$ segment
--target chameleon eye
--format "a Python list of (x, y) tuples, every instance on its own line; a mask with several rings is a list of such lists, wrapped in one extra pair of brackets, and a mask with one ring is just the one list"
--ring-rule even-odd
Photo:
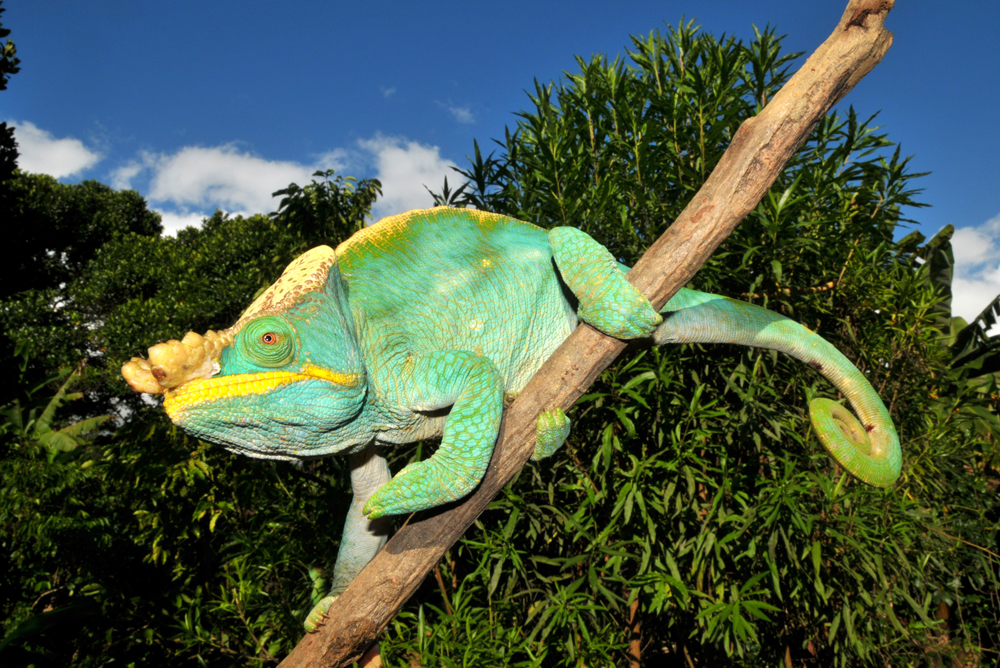
[(274, 316), (264, 316), (246, 324), (240, 333), (241, 347), (249, 360), (260, 366), (271, 368), (280, 367), (285, 365), (293, 360), (295, 352), (294, 336), (291, 328), (284, 319)]

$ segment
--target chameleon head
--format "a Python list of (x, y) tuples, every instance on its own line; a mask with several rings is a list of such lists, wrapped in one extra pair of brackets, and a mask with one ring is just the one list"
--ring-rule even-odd
[(161, 343), (149, 349), (148, 359), (134, 358), (122, 367), (123, 377), (135, 391), (164, 395), (164, 407), (173, 422), (192, 434), (250, 456), (275, 459), (296, 459), (327, 455), (353, 444), (340, 433), (363, 409), (367, 386), (365, 370), (355, 339), (353, 322), (345, 299), (333, 249), (323, 245), (302, 255), (248, 308), (234, 326), (221, 332), (189, 333), (181, 340)]

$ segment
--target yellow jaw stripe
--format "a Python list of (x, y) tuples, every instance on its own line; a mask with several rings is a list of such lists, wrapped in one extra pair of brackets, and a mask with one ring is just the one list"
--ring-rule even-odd
[(266, 393), (277, 388), (288, 384), (311, 379), (324, 380), (337, 385), (355, 387), (362, 379), (361, 374), (346, 374), (334, 372), (308, 363), (301, 373), (279, 371), (245, 374), (238, 374), (207, 379), (194, 379), (171, 391), (165, 392), (164, 407), (171, 419), (178, 413), (189, 407), (220, 399)]

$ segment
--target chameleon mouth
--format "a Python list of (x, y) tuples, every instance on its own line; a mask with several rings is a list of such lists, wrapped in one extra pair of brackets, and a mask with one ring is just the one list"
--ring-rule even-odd
[(166, 390), (163, 405), (171, 420), (176, 421), (184, 411), (192, 407), (222, 399), (264, 394), (289, 384), (306, 380), (322, 380), (335, 385), (351, 387), (357, 386), (362, 379), (362, 375), (354, 373), (340, 373), (310, 364), (306, 364), (300, 373), (285, 371), (276, 371), (223, 376), (207, 379), (194, 379), (173, 390)]

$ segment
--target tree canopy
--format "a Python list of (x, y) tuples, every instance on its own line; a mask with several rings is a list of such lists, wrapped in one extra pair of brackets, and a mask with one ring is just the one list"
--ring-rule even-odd
[[(10, 177), (16, 167), (16, 162), (18, 155), (16, 141), (13, 134), (13, 128), (8, 127), (6, 122), (0, 122), (0, 184)], [(16, 47), (11, 39), (7, 39), (6, 43), (0, 43), (0, 91), (6, 90), (10, 75), (15, 74), (20, 71), (20, 61), (16, 56)], [(0, 40), (10, 35), (10, 30), (4, 28), (0, 21)], [(0, 16), (6, 11), (0, 1)], [(0, 198), (4, 195), (0, 190)]]

